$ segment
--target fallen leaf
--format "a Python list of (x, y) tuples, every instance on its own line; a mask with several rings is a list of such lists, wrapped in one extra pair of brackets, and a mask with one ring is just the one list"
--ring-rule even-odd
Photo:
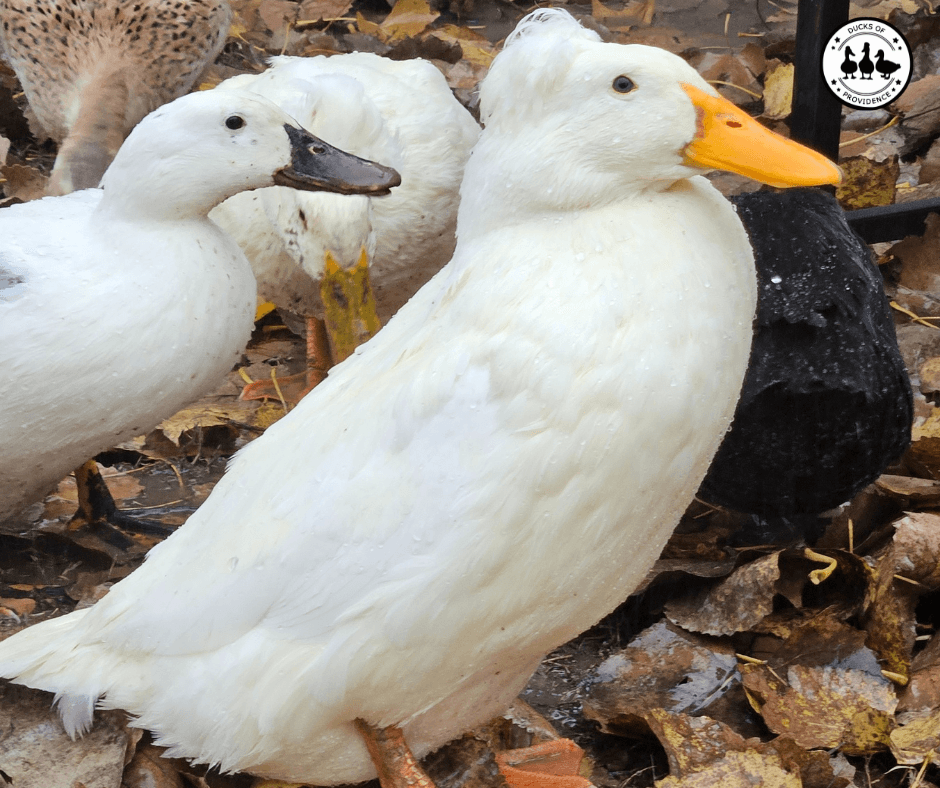
[(893, 204), (895, 200), (896, 184), (900, 170), (896, 154), (885, 161), (875, 161), (865, 156), (857, 156), (841, 159), (839, 164), (843, 172), (843, 182), (836, 187), (836, 196), (843, 208), (847, 210)]
[[(397, 41), (405, 38), (419, 35), (433, 22), (438, 18), (440, 14), (431, 10), (426, 0), (397, 0), (391, 11), (379, 27), (377, 31), (380, 38), (387, 41)], [(360, 30), (366, 32), (360, 25)]]
[(903, 724), (893, 730), (890, 735), (891, 750), (898, 762), (902, 764), (919, 764), (929, 757), (933, 756), (940, 747), (940, 708), (936, 708), (915, 716), (909, 716)]
[(48, 178), (42, 175), (40, 171), (32, 167), (18, 164), (0, 166), (0, 175), (5, 181), (3, 188), (7, 198), (16, 198), (25, 202), (44, 197)]
[(88, 788), (113, 788), (120, 785), (128, 739), (123, 712), (97, 712), (94, 728), (82, 737), (72, 740), (66, 733), (52, 705), (53, 694), (3, 682), (0, 686), (0, 745), (2, 753), (2, 770), (14, 788), (75, 788), (79, 783)]
[(759, 739), (745, 740), (727, 726), (705, 717), (692, 717), (652, 709), (650, 716), (651, 728), (665, 749), (670, 765), (670, 776), (655, 783), (658, 788), (694, 788), (719, 785), (723, 788), (753, 788), (756, 784), (766, 788), (802, 788), (801, 776), (787, 768), (779, 754), (760, 744)]
[(18, 616), (23, 616), (28, 615), (34, 611), (36, 607), (36, 600), (27, 597), (21, 598), (0, 598), (0, 608), (4, 608), (12, 612)]
[(489, 67), (496, 54), (495, 48), (488, 42), (486, 38), (469, 29), (455, 25), (449, 24), (432, 31), (431, 35), (446, 42), (459, 44), (463, 54), (462, 60), (477, 66)]
[(208, 427), (226, 425), (238, 418), (245, 412), (243, 407), (236, 405), (225, 407), (216, 405), (202, 406), (197, 405), (183, 409), (161, 423), (157, 428), (173, 443), (179, 447), (181, 433), (200, 427)]
[(936, 480), (893, 475), (882, 475), (875, 483), (878, 488), (897, 496), (904, 498), (908, 505), (940, 505), (940, 481)]
[(907, 677), (916, 634), (915, 625), (915, 609), (919, 598), (925, 593), (940, 588), (940, 515), (922, 512), (910, 514), (895, 523), (895, 534), (890, 547), (879, 556), (875, 569), (869, 605), (864, 619), (868, 635), (866, 642), (879, 656), (883, 669)]
[(890, 247), (890, 254), (901, 262), (900, 285), (914, 291), (940, 292), (940, 258), (937, 254), (937, 250), (940, 246), (940, 215), (932, 213), (926, 217), (924, 234), (916, 236), (909, 236)]
[(940, 129), (940, 75), (930, 74), (920, 79), (912, 81), (890, 109), (903, 115), (903, 120), (899, 127), (904, 141), (898, 153), (902, 156), (912, 152), (936, 137)]
[(747, 664), (740, 667), (746, 690), (754, 707), (761, 715), (770, 730), (791, 737), (803, 748), (839, 748), (848, 755), (868, 755), (888, 748), (893, 715), (897, 700), (890, 682), (880, 676), (839, 665), (812, 667), (796, 664), (778, 672), (765, 665)]
[(618, 10), (605, 5), (599, 0), (592, 0), (592, 17), (610, 30), (624, 32), (637, 25), (650, 26), (655, 10), (655, 0), (632, 0), (624, 4), (623, 8)]
[(602, 730), (608, 733), (636, 737), (644, 735), (648, 729), (648, 713), (651, 709), (662, 708), (669, 712), (682, 712), (713, 717), (722, 716), (728, 712), (725, 696), (737, 689), (737, 701), (740, 702), (740, 677), (734, 652), (730, 645), (686, 633), (661, 621), (639, 634), (626, 648), (615, 652), (598, 666), (584, 704), (584, 715), (599, 723)]
[(145, 744), (138, 747), (132, 759), (125, 769), (121, 788), (185, 788), (186, 784), (180, 774), (179, 761), (164, 757), (165, 749), (151, 744)]
[(934, 635), (923, 650), (915, 656), (911, 663), (910, 678), (899, 699), (898, 715), (911, 712), (920, 713), (940, 708), (940, 635)]
[(684, 599), (670, 601), (664, 610), (670, 621), (690, 631), (711, 635), (728, 635), (749, 629), (773, 611), (773, 597), (777, 594), (776, 583), (780, 576), (778, 554), (774, 553), (747, 564), (737, 569), (727, 578), (716, 585)]
[(303, 0), (298, 15), (298, 24), (311, 21), (336, 20), (346, 17), (352, 4), (352, 0)]
[(794, 65), (780, 63), (767, 72), (765, 79), (763, 96), (764, 104), (763, 116), (770, 119), (778, 120), (789, 117), (791, 110), (793, 95)]
[(258, 7), (258, 12), (262, 21), (272, 33), (281, 33), (296, 20), (298, 6), (288, 0), (263, 0)]

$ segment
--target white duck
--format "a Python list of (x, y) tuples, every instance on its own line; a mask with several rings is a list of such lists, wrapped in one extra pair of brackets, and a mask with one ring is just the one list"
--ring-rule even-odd
[[(315, 135), (359, 156), (388, 164), (399, 172), (403, 182), (389, 197), (373, 202), (369, 198), (303, 193), (277, 187), (236, 195), (212, 211), (210, 217), (239, 243), (254, 268), (261, 297), (306, 318), (310, 369), (296, 381), (280, 379), (281, 391), (294, 389), (294, 399), (320, 381), (334, 359), (340, 361), (378, 328), (377, 321), (360, 318), (354, 309), (361, 296), (348, 297), (352, 314), (330, 333), (332, 349), (323, 347), (325, 302), (321, 294), (328, 265), (349, 272), (367, 264), (378, 320), (384, 323), (452, 257), (459, 186), (470, 149), (479, 136), (479, 125), (454, 97), (438, 68), (423, 60), (394, 61), (367, 52), (323, 57), (277, 57), (263, 74), (238, 76), (223, 82), (217, 89), (254, 91), (274, 101)], [(269, 380), (252, 383), (243, 396), (273, 395)], [(358, 323), (354, 332), (346, 326)]]
[(94, 607), (37, 625), (0, 644), (0, 675), (58, 693), (65, 724), (74, 733), (90, 725), (94, 706), (125, 708), (173, 754), (278, 779), (319, 784), (354, 783), (376, 776), (372, 747), (386, 786), (394, 784), (405, 739), (418, 757), (505, 709), (545, 654), (601, 618), (628, 595), (651, 565), (695, 491), (731, 418), (747, 361), (755, 303), (755, 274), (748, 239), (730, 204), (700, 176), (697, 162), (748, 172), (776, 183), (835, 182), (839, 170), (822, 157), (765, 130), (719, 96), (681, 59), (657, 48), (605, 44), (561, 10), (542, 10), (521, 21), (480, 89), (485, 129), (465, 169), (455, 257), (379, 334), (338, 367), (293, 412), (240, 452), (205, 504), (137, 570)]
[(64, 475), (91, 456), (151, 427), (217, 384), (237, 359), (250, 335), (255, 307), (255, 283), (249, 264), (237, 246), (206, 217), (211, 208), (236, 192), (285, 182), (300, 188), (382, 193), (398, 179), (392, 171), (338, 151), (298, 128), (284, 112), (260, 96), (220, 92), (187, 96), (151, 114), (132, 132), (104, 177), (102, 187), (0, 210), (0, 465), (0, 522), (37, 498)]
[(111, 0), (0, 0), (0, 51), (15, 70), (38, 121), (60, 146), (47, 192), (53, 195), (96, 186), (129, 131), (150, 111), (188, 92), (222, 48), (233, 13), (226, 0), (137, 0), (133, 3)]

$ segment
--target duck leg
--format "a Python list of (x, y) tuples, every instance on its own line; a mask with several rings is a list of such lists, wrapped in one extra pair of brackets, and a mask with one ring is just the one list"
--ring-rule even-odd
[(120, 531), (126, 531), (164, 538), (172, 533), (173, 529), (151, 520), (137, 519), (125, 514), (118, 509), (94, 459), (90, 459), (74, 471), (78, 497), (78, 508), (69, 525), (70, 530), (76, 530), (84, 526), (96, 529), (104, 540), (120, 548), (125, 549), (133, 542)]
[(277, 386), (270, 380), (261, 380), (250, 383), (242, 390), (241, 399), (282, 399), (293, 406), (307, 393), (326, 378), (329, 369), (352, 354), (356, 347), (371, 338), (381, 327), (369, 277), (367, 254), (363, 248), (356, 264), (348, 270), (339, 265), (330, 253), (326, 252), (325, 271), (320, 290), (325, 314), (323, 320), (310, 316), (306, 316), (306, 339), (307, 369), (305, 373), (277, 378)]
[(433, 783), (421, 767), (408, 746), (399, 727), (391, 726), (384, 728), (373, 726), (358, 717), (353, 723), (363, 738), (377, 771), (382, 788), (435, 788)]
[(274, 379), (253, 381), (243, 388), (240, 398), (245, 400), (262, 399), (282, 400), (293, 407), (311, 390), (326, 378), (329, 370), (333, 365), (328, 333), (324, 321), (308, 315), (305, 319), (306, 347), (306, 371), (296, 374), (276, 377), (276, 386)]

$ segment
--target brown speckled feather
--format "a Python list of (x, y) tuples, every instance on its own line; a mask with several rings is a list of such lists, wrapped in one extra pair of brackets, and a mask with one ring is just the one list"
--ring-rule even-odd
[(226, 0), (140, 0), (130, 3), (113, 0), (0, 0), (0, 49), (18, 75), (35, 115), (52, 139), (62, 143), (49, 191), (60, 193), (96, 185), (126, 135), (143, 116), (159, 106), (188, 92), (222, 47), (232, 17)]

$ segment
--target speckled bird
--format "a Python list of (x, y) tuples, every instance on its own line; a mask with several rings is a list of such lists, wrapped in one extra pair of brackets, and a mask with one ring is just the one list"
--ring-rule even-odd
[(53, 195), (96, 186), (127, 134), (147, 113), (189, 91), (223, 46), (232, 14), (226, 0), (140, 0), (127, 4), (116, 0), (0, 0), (0, 52), (15, 70), (39, 123), (60, 146), (48, 190)]

